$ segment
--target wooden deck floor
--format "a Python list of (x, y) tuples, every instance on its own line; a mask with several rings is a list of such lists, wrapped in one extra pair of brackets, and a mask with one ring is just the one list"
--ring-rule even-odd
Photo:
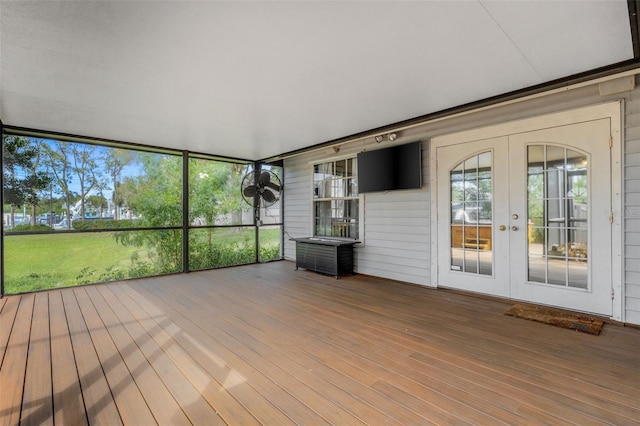
[(266, 264), (0, 298), (0, 418), (2, 424), (128, 424), (273, 425), (296, 424), (376, 425), (467, 424), (640, 424), (640, 330), (607, 323), (600, 337), (505, 316), (506, 303), (359, 276), (336, 279), (301, 270), (297, 272), (289, 261)]

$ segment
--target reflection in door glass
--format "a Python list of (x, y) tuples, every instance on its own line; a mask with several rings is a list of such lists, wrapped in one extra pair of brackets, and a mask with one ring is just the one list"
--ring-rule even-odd
[(529, 281), (583, 289), (588, 289), (588, 160), (586, 154), (561, 147), (542, 145), (533, 145), (528, 147), (528, 278)]
[(485, 152), (471, 157), (457, 165), (450, 173), (450, 212), (451, 270), (482, 275), (492, 275), (493, 258), (492, 253), (492, 192), (493, 188), (492, 177), (492, 152)]

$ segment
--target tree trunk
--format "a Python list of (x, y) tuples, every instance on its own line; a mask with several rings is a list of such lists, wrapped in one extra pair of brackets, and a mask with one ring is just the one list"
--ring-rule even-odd
[(113, 184), (113, 190), (112, 197), (114, 208), (114, 220), (118, 220), (119, 218), (119, 214), (117, 191), (117, 173), (114, 172), (112, 176)]
[(67, 229), (71, 230), (71, 219), (70, 200), (69, 194), (67, 191), (66, 196), (66, 213)]

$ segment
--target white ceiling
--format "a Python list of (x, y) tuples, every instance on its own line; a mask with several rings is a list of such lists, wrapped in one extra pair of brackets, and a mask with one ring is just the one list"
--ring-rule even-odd
[(626, 1), (196, 1), (1, 1), (0, 6), (0, 117), (5, 124), (250, 159), (261, 159), (508, 92), (634, 58)]

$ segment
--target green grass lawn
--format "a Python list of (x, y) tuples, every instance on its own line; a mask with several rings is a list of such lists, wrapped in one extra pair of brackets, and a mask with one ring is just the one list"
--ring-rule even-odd
[(82, 283), (104, 281), (99, 278), (109, 271), (121, 270), (127, 271), (130, 264), (130, 257), (134, 252), (147, 250), (131, 247), (126, 247), (116, 242), (111, 233), (66, 233), (64, 234), (27, 235), (6, 236), (4, 241), (5, 293), (14, 293), (68, 286)]
[[(11, 294), (120, 279), (130, 277), (132, 264), (131, 259), (133, 255), (141, 261), (153, 264), (153, 251), (144, 247), (128, 247), (116, 242), (111, 231), (101, 233), (69, 233), (33, 235), (12, 235), (4, 237), (4, 289), (6, 294)], [(205, 262), (197, 269), (224, 266), (241, 263), (249, 263), (255, 261), (254, 246), (255, 231), (251, 228), (220, 228), (212, 232), (213, 249), (223, 260), (216, 263)], [(280, 228), (265, 228), (260, 230), (261, 261), (279, 258), (280, 236)], [(192, 243), (208, 241), (208, 233), (204, 230), (192, 231)], [(142, 272), (152, 275), (160, 272)]]

